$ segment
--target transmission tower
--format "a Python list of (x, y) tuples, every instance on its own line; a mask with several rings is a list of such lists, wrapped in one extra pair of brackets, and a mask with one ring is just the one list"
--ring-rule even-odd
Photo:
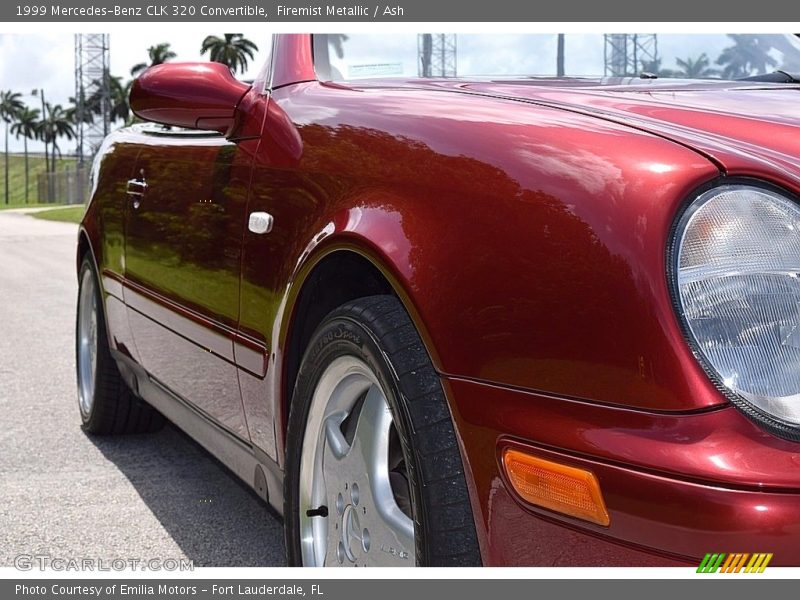
[(605, 34), (604, 55), (604, 72), (605, 76), (633, 77), (638, 76), (641, 72), (655, 70), (658, 58), (657, 34)]
[(79, 165), (83, 165), (84, 161), (93, 157), (105, 136), (109, 133), (111, 107), (110, 103), (109, 34), (75, 34), (75, 88), (77, 143), (76, 153)]
[(419, 77), (455, 77), (457, 73), (457, 36), (453, 34), (418, 34)]

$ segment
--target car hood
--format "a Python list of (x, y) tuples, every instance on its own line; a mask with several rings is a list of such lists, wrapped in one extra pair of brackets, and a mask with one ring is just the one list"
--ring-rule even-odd
[(726, 174), (766, 177), (800, 191), (800, 85), (751, 82), (617, 79), (599, 80), (536, 79), (505, 81), (469, 80), (432, 80), (423, 84), (458, 92), (501, 98), (577, 112), (620, 123), (664, 137), (691, 148), (709, 158)]

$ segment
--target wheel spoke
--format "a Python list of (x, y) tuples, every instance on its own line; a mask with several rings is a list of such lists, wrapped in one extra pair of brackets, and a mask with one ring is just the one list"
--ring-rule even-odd
[(372, 385), (367, 392), (358, 419), (354, 437), (353, 446), (357, 446), (366, 464), (370, 471), (381, 471), (388, 474), (388, 460), (389, 432), (392, 422), (392, 416), (382, 391), (377, 385)]
[[(391, 485), (390, 468), (394, 468), (397, 459), (389, 456), (390, 436), (394, 421), (385, 395), (370, 368), (361, 360), (348, 356), (335, 360), (321, 376), (314, 394), (305, 433), (301, 466), (300, 522), (304, 564), (354, 566), (376, 565), (393, 566), (414, 565), (414, 528), (412, 520), (399, 508)], [(307, 517), (306, 510), (316, 510), (324, 504), (328, 515)]]
[(79, 394), (79, 404), (82, 413), (86, 418), (91, 411), (94, 400), (94, 389), (97, 360), (98, 329), (97, 318), (98, 307), (94, 281), (91, 272), (87, 270), (83, 272), (79, 294), (78, 309), (78, 354), (77, 359)]
[(96, 297), (93, 293), (92, 302), (92, 307), (89, 340), (89, 348), (91, 361), (92, 373), (96, 372), (97, 346), (98, 341), (97, 336), (97, 302)]
[(341, 428), (342, 423), (347, 416), (342, 413), (336, 413), (325, 419), (325, 435), (328, 448), (333, 457), (340, 460), (346, 456), (350, 450), (350, 446), (345, 438)]
[(400, 564), (413, 567), (415, 554), (414, 529), (413, 521), (402, 512), (393, 497), (391, 499), (384, 497), (382, 501), (375, 502), (375, 513), (370, 521), (370, 531), (375, 533), (373, 539), (377, 550), (388, 556), (383, 558), (393, 557)]
[(327, 415), (332, 415), (335, 413), (342, 413), (345, 417), (349, 414), (353, 407), (354, 400), (358, 398), (368, 389), (370, 382), (364, 380), (360, 374), (356, 373), (347, 373), (340, 381), (336, 382), (332, 389), (325, 409)]
[[(384, 552), (392, 555), (392, 550), (397, 552), (398, 559), (403, 552), (406, 558), (414, 554), (414, 530), (413, 521), (404, 514), (398, 505), (391, 486), (389, 471), (389, 434), (392, 423), (392, 416), (382, 391), (377, 385), (373, 385), (368, 392), (360, 414), (353, 444), (353, 451), (359, 454), (369, 480), (369, 491), (374, 510), (370, 520), (374, 523), (375, 541), (384, 544)], [(378, 540), (381, 530), (387, 534), (387, 540)]]

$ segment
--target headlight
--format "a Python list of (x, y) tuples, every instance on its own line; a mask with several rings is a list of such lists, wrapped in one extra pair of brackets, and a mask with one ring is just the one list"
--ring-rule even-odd
[(800, 440), (800, 207), (792, 200), (768, 189), (749, 185), (724, 185), (702, 193), (687, 209), (678, 222), (672, 249), (671, 279), (677, 308), (692, 348), (708, 373), (740, 409), (779, 435)]

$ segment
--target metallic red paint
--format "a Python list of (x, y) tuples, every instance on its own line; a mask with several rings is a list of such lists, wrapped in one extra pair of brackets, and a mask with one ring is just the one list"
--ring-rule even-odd
[[(112, 344), (278, 464), (283, 462), (287, 380), (291, 333), (298, 325), (296, 298), (324, 259), (340, 251), (364, 257), (378, 268), (406, 306), (441, 373), (457, 427), (485, 564), (680, 564), (714, 551), (770, 551), (776, 564), (800, 564), (797, 540), (800, 446), (765, 433), (736, 411), (708, 380), (684, 340), (671, 303), (666, 276), (666, 250), (674, 217), (696, 188), (731, 174), (757, 177), (799, 191), (796, 86), (707, 83), (677, 86), (659, 81), (612, 87), (599, 82), (529, 81), (510, 82), (388, 81), (336, 86), (315, 81), (309, 35), (277, 35), (269, 86), (247, 91), (215, 67), (199, 82), (196, 66), (167, 65), (149, 70), (134, 88), (132, 102), (139, 115), (173, 124), (196, 125), (200, 115), (233, 119), (237, 128), (219, 127), (229, 138), (128, 130), (112, 135), (101, 154), (99, 180), (82, 227), (104, 277)], [(596, 472), (612, 518), (605, 529), (521, 504), (505, 484), (496, 457), (507, 443)], [(259, 237), (244, 230), (247, 213), (264, 210), (274, 216), (273, 232)], [(143, 170), (149, 186), (138, 209), (126, 195), (125, 181)], [(120, 293), (126, 301), (129, 320), (120, 317)]]
[(199, 128), (229, 133), (234, 126), (237, 107), (250, 86), (237, 80), (226, 65), (213, 62), (200, 63), (162, 64), (151, 67), (135, 79), (130, 94), (131, 109), (142, 119), (180, 127)]
[(270, 88), (274, 89), (284, 86), (306, 81), (316, 81), (317, 79), (313, 64), (313, 45), (312, 36), (307, 34), (285, 34), (275, 36), (274, 51)]
[[(523, 514), (536, 515), (607, 540), (681, 560), (704, 554), (709, 547), (726, 552), (755, 545), (769, 548), (784, 565), (798, 564), (796, 539), (800, 533), (797, 502), (797, 467), (800, 462), (796, 444), (775, 438), (759, 429), (731, 406), (690, 414), (657, 414), (580, 403), (450, 378), (447, 384), (457, 406), (456, 420), (473, 473), (479, 516), (487, 532), (488, 563), (505, 565), (513, 554), (513, 564), (545, 564), (559, 553), (559, 537), (550, 546), (548, 538), (538, 540), (538, 545), (526, 550), (521, 543), (513, 542), (514, 553), (508, 554), (509, 538), (531, 539), (537, 535), (536, 519), (523, 519)], [(605, 528), (523, 504), (504, 480), (499, 455), (506, 446), (516, 447), (553, 461), (590, 470), (597, 476), (611, 517), (611, 526)], [(604, 557), (596, 557), (582, 564), (603, 564)], [(494, 452), (494, 461), (485, 457)]]
[[(251, 202), (275, 216), (275, 234), (263, 242), (271, 247), (259, 253), (276, 279), (272, 289), (278, 290), (301, 254), (346, 238), (372, 250), (413, 299), (441, 361), (436, 365), (442, 372), (602, 402), (668, 410), (693, 409), (720, 403), (719, 395), (695, 393), (699, 387), (687, 374), (705, 382), (674, 321), (664, 274), (664, 250), (673, 213), (692, 188), (719, 175), (718, 170), (701, 156), (671, 142), (612, 123), (534, 105), (516, 113), (506, 100), (483, 99), (476, 110), (474, 97), (437, 91), (345, 89), (306, 83), (275, 91), (271, 99), (296, 125), (304, 153), (293, 170), (272, 162), (269, 155), (260, 154), (255, 165)], [(332, 115), (314, 118), (320, 104)]]

